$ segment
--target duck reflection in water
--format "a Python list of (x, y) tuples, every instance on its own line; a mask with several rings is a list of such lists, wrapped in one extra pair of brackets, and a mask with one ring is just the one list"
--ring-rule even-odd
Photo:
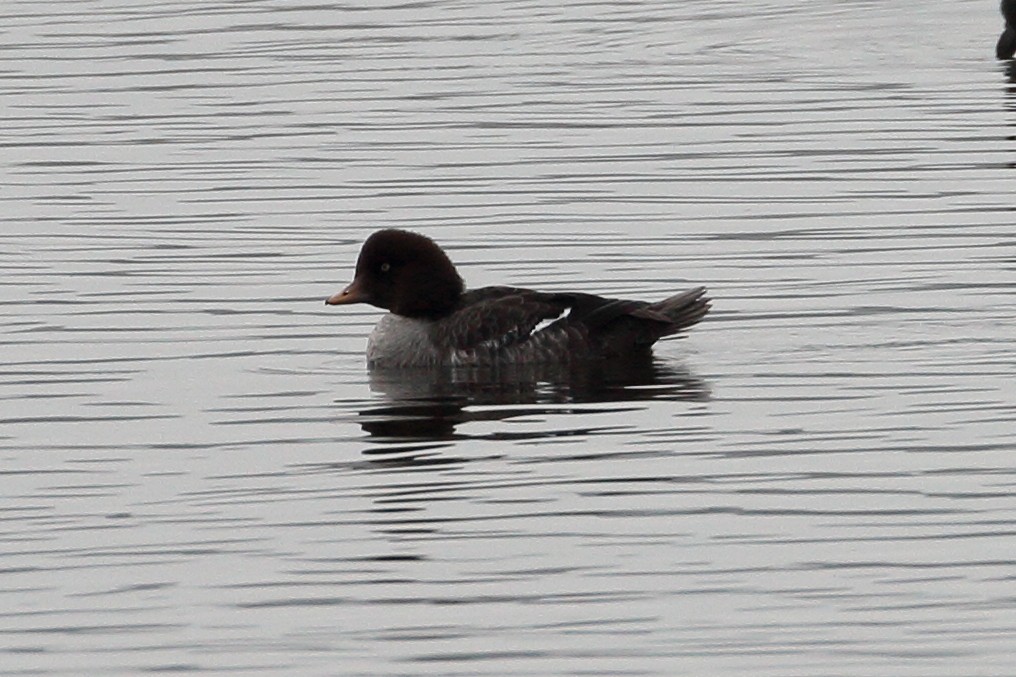
[(1013, 106), (1011, 99), (1016, 96), (1016, 60), (1010, 60), (1005, 65), (1005, 71), (1008, 84), (1006, 85), (1007, 108), (1011, 109)]
[[(654, 359), (649, 352), (629, 357), (575, 364), (519, 364), (433, 369), (373, 369), (370, 373), (370, 388), (376, 393), (383, 394), (389, 401), (381, 406), (366, 408), (360, 414), (363, 431), (375, 436), (401, 439), (446, 440), (457, 438), (456, 427), (469, 422), (503, 420), (518, 417), (562, 412), (561, 405), (581, 405), (581, 413), (626, 411), (635, 402), (652, 400), (701, 401), (709, 398), (706, 385), (683, 367)], [(537, 438), (551, 433), (521, 433), (525, 438)], [(589, 407), (590, 403), (615, 406)], [(496, 433), (501, 439), (508, 433)]]

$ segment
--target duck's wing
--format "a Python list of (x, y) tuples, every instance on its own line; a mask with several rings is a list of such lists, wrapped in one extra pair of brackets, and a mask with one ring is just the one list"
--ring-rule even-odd
[(699, 321), (710, 308), (704, 288), (696, 288), (656, 303), (609, 298), (584, 293), (545, 293), (510, 287), (488, 287), (465, 293), (457, 311), (439, 323), (436, 341), (451, 348), (454, 361), (471, 362), (492, 359), (505, 359), (523, 362), (560, 361), (629, 354), (646, 350), (661, 337), (681, 332)]
[(518, 346), (531, 340), (535, 335), (568, 316), (570, 308), (574, 305), (570, 295), (541, 293), (526, 289), (510, 287), (487, 287), (465, 292), (457, 310), (440, 323), (438, 341), (444, 341), (458, 351), (479, 351), (491, 353)]

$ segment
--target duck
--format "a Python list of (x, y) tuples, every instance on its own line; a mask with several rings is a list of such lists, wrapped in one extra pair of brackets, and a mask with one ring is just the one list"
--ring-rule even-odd
[(999, 60), (1004, 60), (1011, 59), (1016, 51), (1016, 0), (1001, 0), (1000, 9), (1006, 23), (1004, 30), (999, 39), (996, 46), (996, 55)]
[(329, 307), (365, 303), (387, 311), (368, 338), (366, 358), (370, 368), (485, 366), (504, 364), (569, 364), (646, 354), (660, 338), (682, 334), (704, 317), (712, 304), (702, 285), (655, 302), (609, 298), (585, 292), (544, 292), (509, 286), (491, 286), (468, 290), (450, 258), (432, 239), (418, 233), (392, 228), (374, 232), (362, 245), (351, 284), (324, 301)]

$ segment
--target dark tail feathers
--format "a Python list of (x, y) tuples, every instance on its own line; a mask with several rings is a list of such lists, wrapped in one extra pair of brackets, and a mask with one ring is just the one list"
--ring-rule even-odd
[(711, 305), (711, 301), (706, 295), (706, 287), (697, 287), (654, 303), (632, 313), (634, 315), (664, 321), (670, 325), (664, 335), (669, 335), (683, 331), (698, 323), (707, 313)]

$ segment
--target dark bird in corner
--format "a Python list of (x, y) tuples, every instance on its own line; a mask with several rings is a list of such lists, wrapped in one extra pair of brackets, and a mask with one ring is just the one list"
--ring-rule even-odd
[(1016, 51), (1016, 0), (1002, 0), (1000, 8), (1006, 22), (1005, 27), (996, 45), (996, 55), (998, 59), (1003, 60), (1011, 59)]

